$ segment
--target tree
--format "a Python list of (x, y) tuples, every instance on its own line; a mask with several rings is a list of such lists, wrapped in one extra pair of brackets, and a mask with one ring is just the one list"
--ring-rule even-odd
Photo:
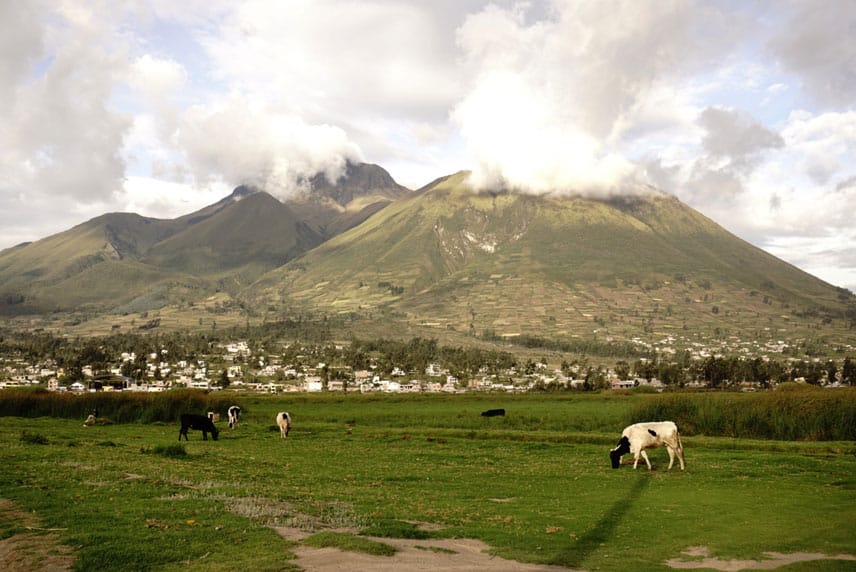
[(631, 368), (629, 364), (625, 360), (620, 360), (615, 364), (614, 369), (615, 373), (621, 380), (625, 380), (629, 378)]
[(829, 360), (826, 365), (827, 383), (831, 384), (836, 382), (836, 375), (838, 371), (837, 365), (833, 360)]
[(849, 358), (845, 358), (842, 367), (842, 382), (851, 385), (856, 385), (856, 361), (852, 360), (848, 357)]

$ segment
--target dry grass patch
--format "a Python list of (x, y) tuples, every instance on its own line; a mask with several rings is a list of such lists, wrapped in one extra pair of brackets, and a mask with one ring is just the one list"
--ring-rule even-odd
[(71, 548), (61, 544), (55, 530), (42, 528), (35, 514), (20, 510), (13, 502), (0, 498), (0, 568), (6, 572), (28, 572), (34, 570), (50, 572), (71, 570), (75, 557)]

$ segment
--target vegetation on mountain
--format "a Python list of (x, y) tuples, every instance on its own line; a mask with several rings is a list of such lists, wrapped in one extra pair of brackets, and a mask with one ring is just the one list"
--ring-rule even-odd
[(739, 239), (673, 197), (651, 189), (635, 189), (632, 195), (597, 199), (559, 195), (537, 196), (501, 191), (477, 193), (469, 188), (465, 171), (445, 177), (409, 193), (378, 166), (350, 164), (335, 185), (321, 175), (305, 182), (314, 191), (281, 202), (259, 189), (239, 186), (229, 197), (196, 212), (168, 221), (121, 213), (108, 214), (51, 237), (0, 252), (0, 313), (8, 327), (87, 335), (148, 330), (192, 329), (214, 333), (300, 318), (340, 317), (339, 337), (441, 338), (444, 342), (497, 349), (505, 345), (635, 359), (670, 347), (676, 351), (694, 347), (760, 353), (773, 346), (796, 355), (837, 356), (856, 347), (856, 298), (848, 291), (828, 284)]
[(283, 266), (271, 271), (239, 295), (255, 310), (270, 317), (299, 308), (312, 311), (346, 313), (373, 318), (380, 314), (391, 315), (410, 325), (425, 325), (488, 338), (542, 337), (567, 342), (652, 340), (673, 337), (692, 339), (735, 336), (767, 341), (781, 337), (806, 337), (812, 332), (833, 332), (852, 343), (855, 321), (847, 315), (853, 297), (741, 240), (674, 198), (652, 190), (634, 197), (598, 200), (572, 196), (533, 196), (511, 193), (475, 193), (466, 186), (466, 172), (442, 179), (394, 203), (359, 226), (337, 236)]
[[(372, 165), (348, 165), (344, 177), (334, 184), (319, 176), (309, 182), (320, 187), (311, 199), (284, 203), (257, 189), (241, 185), (229, 196), (205, 208), (172, 220), (153, 219), (129, 213), (108, 213), (59, 234), (0, 252), (0, 316), (43, 315), (54, 313), (120, 314), (200, 303), (220, 291), (234, 292), (253, 282), (257, 277), (314, 247), (333, 233), (354, 226), (405, 192), (382, 168)], [(307, 215), (307, 204), (336, 204), (335, 214), (324, 211), (318, 220)], [(335, 202), (347, 198), (347, 204)]]

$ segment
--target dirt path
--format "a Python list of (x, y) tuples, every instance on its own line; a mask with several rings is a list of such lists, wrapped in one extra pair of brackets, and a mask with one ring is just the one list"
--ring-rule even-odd
[[(369, 538), (393, 546), (398, 550), (393, 556), (374, 556), (361, 553), (344, 551), (334, 548), (315, 548), (299, 545), (291, 550), (297, 555), (296, 564), (308, 572), (342, 572), (356, 570), (371, 570), (375, 572), (398, 572), (402, 570), (444, 572), (570, 572), (569, 568), (554, 566), (528, 564), (500, 558), (487, 553), (489, 546), (481, 541), (470, 539), (444, 539), (422, 540), (379, 538)], [(286, 539), (299, 541), (307, 535), (302, 530), (276, 526), (276, 531)]]
[(36, 515), (21, 510), (11, 501), (0, 498), (0, 522), (14, 532), (10, 537), (0, 540), (0, 570), (7, 572), (28, 572), (32, 571), (61, 572), (70, 570), (75, 559), (71, 548), (60, 543), (58, 535), (41, 527)]
[(763, 553), (763, 559), (755, 560), (725, 560), (709, 556), (709, 548), (702, 546), (690, 547), (683, 552), (684, 557), (671, 559), (666, 562), (669, 567), (677, 569), (697, 569), (701, 568), (717, 570), (727, 572), (737, 572), (745, 570), (773, 570), (794, 563), (833, 559), (838, 560), (856, 561), (856, 556), (847, 554), (829, 555), (818, 553), (787, 553), (767, 552)]

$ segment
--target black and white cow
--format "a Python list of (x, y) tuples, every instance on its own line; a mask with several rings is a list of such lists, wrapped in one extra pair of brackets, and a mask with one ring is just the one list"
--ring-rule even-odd
[(621, 461), (621, 457), (625, 454), (630, 453), (634, 455), (634, 469), (636, 468), (641, 454), (650, 471), (652, 467), (645, 449), (654, 448), (662, 445), (667, 448), (670, 459), (668, 470), (672, 468), (676, 454), (679, 461), (681, 470), (685, 469), (683, 450), (682, 445), (676, 424), (670, 421), (633, 424), (625, 428), (616, 448), (609, 451), (613, 470), (619, 468)]
[(233, 405), (228, 408), (228, 424), (230, 429), (234, 428), (238, 423), (240, 419), (241, 409), (239, 406)]
[(281, 434), (281, 438), (285, 439), (290, 431), (292, 423), (290, 414), (287, 412), (279, 412), (276, 417), (276, 423), (280, 430)]
[(213, 420), (208, 416), (193, 414), (182, 414), (180, 417), (181, 426), (178, 439), (180, 441), (183, 434), (185, 440), (189, 440), (187, 435), (188, 429), (200, 430), (203, 434), (203, 440), (207, 440), (207, 434), (210, 432), (214, 441), (218, 439), (219, 432), (214, 424)]

